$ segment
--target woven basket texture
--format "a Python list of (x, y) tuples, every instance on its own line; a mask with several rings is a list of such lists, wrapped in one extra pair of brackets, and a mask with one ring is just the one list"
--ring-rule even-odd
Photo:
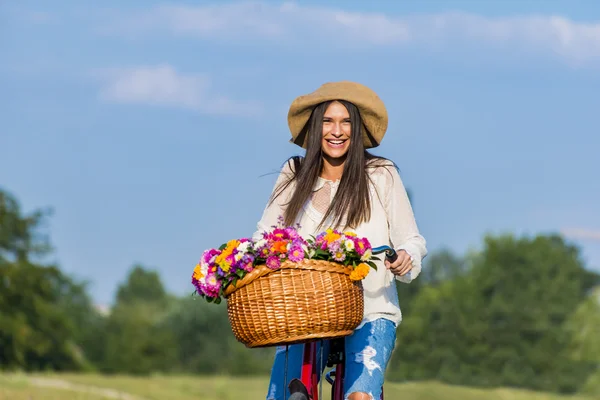
[(319, 339), (329, 339), (350, 335), (362, 320), (364, 308), (363, 292), (361, 283), (349, 279), (350, 268), (334, 262), (306, 259), (297, 263), (286, 261), (276, 271), (261, 265), (237, 282), (236, 286), (230, 285), (225, 292), (229, 320), (235, 337), (240, 342), (251, 348), (294, 344)]

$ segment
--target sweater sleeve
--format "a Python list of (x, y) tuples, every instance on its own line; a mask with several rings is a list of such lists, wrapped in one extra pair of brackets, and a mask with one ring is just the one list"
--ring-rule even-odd
[(288, 161), (281, 170), (272, 191), (271, 196), (263, 212), (261, 219), (258, 221), (256, 230), (252, 236), (253, 240), (258, 240), (262, 238), (262, 233), (272, 229), (272, 227), (278, 225), (278, 219), (284, 216), (285, 206), (291, 195), (293, 188), (293, 183), (287, 186), (283, 192), (276, 198), (272, 201), (270, 201), (272, 196), (278, 191), (278, 187), (293, 176), (291, 161)]
[(403, 276), (396, 276), (396, 279), (404, 283), (408, 283), (417, 278), (421, 271), (423, 257), (424, 259), (427, 254), (426, 241), (419, 232), (417, 225), (407, 192), (398, 172), (395, 167), (386, 167), (388, 174), (386, 172), (386, 189), (385, 206), (388, 222), (388, 226), (391, 244), (394, 249), (399, 250), (405, 250), (411, 257), (413, 266), (412, 270)]

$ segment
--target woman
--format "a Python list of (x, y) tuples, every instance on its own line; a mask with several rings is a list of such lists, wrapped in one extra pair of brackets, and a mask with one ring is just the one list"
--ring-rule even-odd
[[(255, 236), (277, 224), (278, 217), (283, 216), (286, 225), (300, 224), (299, 233), (305, 237), (315, 235), (329, 227), (353, 231), (359, 236), (365, 237), (375, 246), (389, 244), (398, 251), (398, 259), (393, 263), (383, 262), (363, 280), (364, 298), (364, 318), (353, 334), (346, 338), (346, 398), (352, 400), (380, 398), (386, 367), (395, 344), (396, 329), (402, 318), (397, 295), (395, 280), (408, 283), (417, 277), (421, 269), (421, 262), (427, 253), (425, 240), (419, 233), (408, 197), (395, 164), (389, 160), (371, 155), (366, 149), (378, 146), (387, 130), (388, 118), (384, 104), (372, 90), (358, 83), (344, 81), (324, 84), (314, 92), (294, 100), (288, 113), (288, 122), (292, 136), (292, 142), (306, 149), (305, 158), (293, 157), (286, 162), (278, 178), (270, 200), (259, 223)], [(277, 348), (267, 399), (285, 399), (287, 391), (284, 385), (285, 348)], [(287, 378), (299, 377), (302, 352), (302, 345), (289, 346)]]

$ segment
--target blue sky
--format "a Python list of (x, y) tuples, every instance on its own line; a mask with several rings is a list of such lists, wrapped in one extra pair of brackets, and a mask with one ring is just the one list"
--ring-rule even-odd
[(0, 186), (17, 196), (26, 212), (46, 205), (56, 210), (47, 225), (57, 252), (51, 257), (76, 278), (91, 280), (91, 292), (98, 303), (111, 303), (115, 289), (135, 262), (159, 270), (169, 290), (179, 294), (191, 293), (190, 273), (203, 250), (233, 238), (252, 234), (283, 160), (302, 151), (288, 143), (287, 110), (293, 99), (331, 80), (356, 80), (373, 88), (386, 103), (390, 116), (389, 130), (377, 153), (398, 162), (404, 182), (412, 192), (417, 221), (431, 252), (446, 247), (458, 253), (480, 248), (484, 233), (530, 234), (562, 232), (579, 247), (588, 266), (600, 271), (600, 139), (598, 134), (600, 102), (600, 4), (595, 1), (389, 1), (205, 2), (106, 1), (99, 3), (56, 0), (0, 3)]

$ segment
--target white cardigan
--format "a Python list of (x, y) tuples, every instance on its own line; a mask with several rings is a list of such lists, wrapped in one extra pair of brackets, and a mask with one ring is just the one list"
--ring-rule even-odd
[[(403, 249), (413, 258), (413, 269), (402, 277), (393, 275), (383, 264), (383, 254), (378, 257), (382, 260), (377, 262), (377, 270), (372, 270), (363, 281), (364, 297), (364, 318), (359, 327), (365, 323), (380, 318), (386, 318), (398, 325), (402, 319), (394, 278), (404, 283), (409, 283), (420, 274), (422, 260), (427, 254), (425, 239), (420, 235), (405, 188), (397, 170), (392, 165), (368, 168), (373, 183), (370, 187), (371, 195), (371, 217), (369, 221), (360, 225), (354, 232), (360, 237), (366, 237), (373, 247), (389, 245), (398, 250)], [(292, 182), (276, 200), (265, 208), (253, 237), (258, 239), (263, 231), (270, 230), (272, 226), (277, 224), (278, 217), (284, 214), (284, 205), (289, 199), (295, 186)], [(327, 228), (332, 221), (327, 221), (324, 228), (316, 230), (324, 214), (316, 210), (309, 200), (295, 221), (300, 224), (299, 233), (304, 237), (314, 236)], [(330, 201), (334, 198), (340, 181), (332, 182), (319, 178), (314, 189), (316, 191), (323, 187), (324, 183), (329, 182), (331, 188)], [(276, 183), (275, 187), (292, 174), (289, 161), (281, 171)]]

